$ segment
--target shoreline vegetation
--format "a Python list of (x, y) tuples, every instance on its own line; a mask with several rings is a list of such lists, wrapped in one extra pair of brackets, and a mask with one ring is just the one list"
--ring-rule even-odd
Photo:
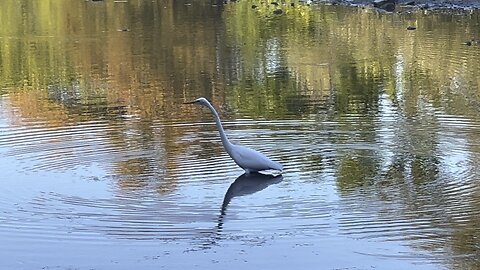
[[(316, 4), (339, 5), (365, 7), (374, 7), (391, 12), (395, 11), (398, 8), (402, 9), (406, 8), (428, 10), (475, 10), (480, 9), (480, 1), (476, 0), (298, 0), (299, 4), (309, 5)], [(278, 5), (282, 3), (282, 0), (273, 0), (268, 2), (274, 5)], [(227, 3), (227, 0), (218, 0), (219, 4)], [(236, 2), (240, 0), (229, 0), (232, 2)], [(293, 1), (290, 5), (294, 5)]]
[[(308, 1), (306, 0), (302, 2), (306, 2), (314, 4), (330, 4), (339, 5), (362, 6), (369, 6), (378, 7), (385, 10), (390, 11), (394, 11), (389, 8), (394, 7), (410, 8), (427, 9), (436, 9), (459, 10), (469, 10), (480, 9), (480, 1), (474, 0), (434, 0), (436, 1), (428, 0), (316, 0)], [(381, 7), (388, 7), (386, 9)]]

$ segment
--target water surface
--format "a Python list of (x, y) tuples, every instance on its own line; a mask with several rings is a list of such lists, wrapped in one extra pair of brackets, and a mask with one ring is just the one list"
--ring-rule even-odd
[[(0, 246), (1, 269), (194, 269), (295, 268), (348, 269), (476, 269), (480, 268), (480, 190), (478, 182), (480, 171), (480, 94), (480, 46), (462, 44), (480, 36), (479, 12), (454, 13), (414, 11), (386, 13), (366, 8), (291, 5), (287, 1), (282, 15), (273, 15), (274, 6), (252, 1), (216, 5), (208, 1), (117, 1), (91, 2), (27, 1), (19, 0), (0, 3), (0, 114)], [(206, 109), (181, 104), (200, 96), (210, 98), (218, 110), (231, 141), (259, 150), (286, 167), (282, 176), (244, 175), (222, 149), (211, 114)], [(408, 25), (416, 25), (417, 31), (406, 31)]]

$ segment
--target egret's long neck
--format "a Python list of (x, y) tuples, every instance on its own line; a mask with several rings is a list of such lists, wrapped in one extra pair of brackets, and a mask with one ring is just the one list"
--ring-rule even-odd
[(213, 113), (214, 119), (220, 135), (222, 143), (227, 152), (230, 154), (231, 148), (231, 144), (226, 135), (222, 125), (221, 121), (217, 112), (214, 107), (210, 104), (208, 102), (207, 106), (211, 111)]

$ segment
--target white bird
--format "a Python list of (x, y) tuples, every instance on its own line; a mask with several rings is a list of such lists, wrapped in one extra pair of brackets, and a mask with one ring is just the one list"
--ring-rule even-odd
[(242, 146), (231, 143), (226, 135), (217, 112), (207, 99), (201, 97), (191, 102), (183, 103), (186, 104), (196, 104), (205, 106), (210, 109), (214, 117), (215, 122), (219, 132), (222, 143), (226, 151), (238, 166), (245, 170), (247, 174), (251, 172), (257, 172), (266, 170), (270, 170), (283, 171), (283, 166), (276, 162), (271, 160), (263, 154), (255, 150)]

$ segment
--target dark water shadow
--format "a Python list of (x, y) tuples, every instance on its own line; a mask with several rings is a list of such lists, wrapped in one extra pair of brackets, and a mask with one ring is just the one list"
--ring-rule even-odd
[(219, 246), (219, 241), (226, 238), (222, 234), (224, 224), (224, 220), (227, 212), (227, 208), (233, 198), (241, 196), (250, 195), (265, 189), (271, 185), (279, 183), (284, 180), (282, 175), (275, 176), (256, 173), (251, 173), (249, 174), (243, 174), (236, 178), (234, 182), (230, 185), (225, 194), (217, 221), (217, 225), (211, 230), (205, 231), (200, 238), (200, 243), (194, 244), (195, 248), (186, 251), (202, 250), (209, 249), (215, 246)]
[(222, 230), (227, 208), (233, 198), (241, 196), (250, 195), (265, 189), (271, 185), (279, 183), (283, 180), (283, 175), (272, 176), (274, 175), (267, 175), (259, 173), (251, 173), (249, 174), (243, 174), (238, 177), (229, 187), (227, 191), (224, 196), (219, 218), (218, 217), (217, 231), (219, 234)]

